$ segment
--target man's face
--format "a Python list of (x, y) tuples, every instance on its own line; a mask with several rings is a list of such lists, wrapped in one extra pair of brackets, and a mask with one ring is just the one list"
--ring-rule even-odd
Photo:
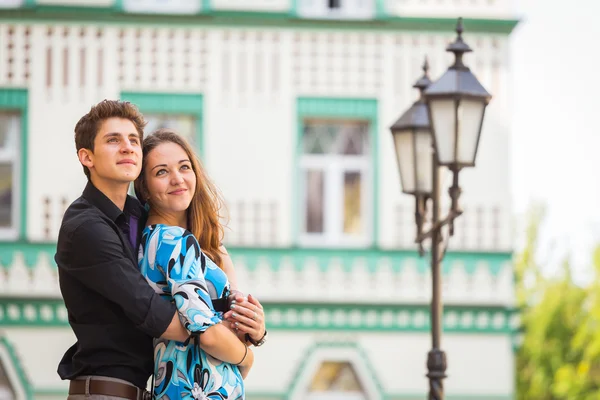
[(102, 181), (106, 183), (129, 183), (135, 180), (140, 173), (142, 166), (142, 150), (139, 135), (134, 124), (130, 120), (121, 118), (109, 118), (102, 123), (96, 136), (94, 143), (94, 152), (89, 151), (89, 165), (87, 165), (90, 170), (91, 176), (95, 181)]

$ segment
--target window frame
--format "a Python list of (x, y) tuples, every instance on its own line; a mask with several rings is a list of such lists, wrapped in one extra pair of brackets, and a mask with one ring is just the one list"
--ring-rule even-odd
[[(299, 187), (301, 202), (299, 211), (301, 223), (299, 234), (299, 244), (305, 247), (364, 247), (370, 244), (369, 240), (372, 235), (372, 203), (373, 199), (371, 161), (372, 154), (370, 150), (371, 143), (369, 143), (369, 150), (366, 154), (360, 155), (314, 154), (301, 153), (298, 166), (300, 173)], [(361, 174), (361, 216), (364, 226), (363, 231), (360, 236), (355, 236), (344, 233), (343, 226), (337, 225), (344, 220), (342, 203), (344, 198), (344, 175), (348, 172), (357, 172)], [(306, 175), (306, 170), (319, 170), (324, 172), (324, 226), (323, 233), (311, 233), (306, 231), (307, 206)], [(351, 122), (366, 123), (370, 131), (370, 125), (368, 121), (343, 119), (326, 121), (319, 119), (303, 119), (303, 128), (308, 120), (316, 122)]]
[(18, 144), (17, 155), (13, 164), (16, 172), (12, 172), (16, 177), (13, 182), (13, 210), (12, 221), (13, 225), (9, 228), (0, 228), (0, 241), (13, 241), (26, 239), (27, 218), (27, 200), (28, 154), (28, 150), (27, 146), (28, 138), (28, 91), (25, 89), (7, 88), (0, 88), (0, 111), (11, 113), (18, 113), (20, 116), (17, 142)]
[[(198, 153), (199, 157), (204, 160), (203, 123), (203, 108), (204, 102), (203, 95), (198, 93), (181, 94), (173, 93), (141, 92), (127, 92), (123, 91), (120, 97), (123, 100), (131, 102), (139, 109), (142, 114), (184, 115), (191, 115), (196, 118), (195, 149)], [(143, 132), (148, 135), (151, 132)]]
[[(293, 203), (292, 236), (296, 245), (307, 248), (313, 247), (342, 248), (364, 248), (373, 246), (378, 243), (379, 225), (379, 172), (377, 158), (379, 145), (378, 136), (378, 104), (376, 99), (366, 98), (318, 98), (298, 97), (296, 107), (297, 124), (296, 149), (293, 168), (296, 177), (292, 195)], [(305, 165), (309, 165), (315, 161), (304, 154), (303, 141), (305, 122), (309, 120), (354, 121), (367, 124), (369, 149), (368, 158), (369, 164), (362, 183), (366, 188), (362, 190), (361, 207), (364, 216), (365, 230), (361, 237), (342, 236), (341, 240), (333, 234), (312, 234), (305, 232), (306, 214), (306, 194)], [(343, 174), (338, 174), (341, 181), (339, 194), (343, 199)], [(327, 220), (334, 217), (324, 214), (324, 230), (326, 230)], [(329, 197), (325, 194), (325, 202), (334, 200)], [(345, 172), (354, 171), (346, 168)], [(325, 182), (325, 192), (328, 186)], [(334, 166), (328, 168), (341, 168)], [(327, 210), (327, 204), (323, 210)]]
[(340, 7), (329, 7), (330, 0), (315, 0), (319, 2), (316, 6), (309, 7), (303, 4), (304, 0), (294, 0), (292, 8), (297, 16), (301, 18), (330, 19), (357, 20), (369, 20), (383, 17), (385, 14), (385, 5), (382, 0), (371, 0), (371, 9), (364, 12), (359, 12), (353, 8), (348, 6), (348, 1), (352, 2), (357, 0), (339, 0)]
[[(11, 216), (10, 227), (4, 227), (0, 226), (0, 240), (16, 240), (19, 236), (19, 229), (21, 209), (22, 205), (20, 191), (21, 193), (21, 147), (20, 138), (22, 134), (21, 126), (22, 122), (21, 117), (22, 113), (19, 111), (0, 108), (0, 113), (13, 114), (17, 118), (16, 149), (7, 149), (7, 152), (0, 148), (0, 164), (11, 163), (12, 183)], [(4, 153), (11, 153), (11, 150), (15, 150), (14, 157)]]

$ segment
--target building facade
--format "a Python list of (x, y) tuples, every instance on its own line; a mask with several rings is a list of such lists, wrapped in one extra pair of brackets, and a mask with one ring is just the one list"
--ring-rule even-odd
[(419, 258), (414, 243), (413, 199), (402, 194), (389, 126), (417, 97), (412, 85), (420, 75), (424, 55), (430, 59), (432, 80), (441, 75), (453, 58), (443, 49), (454, 37), (455, 17), (464, 16), (467, 42), (475, 49), (465, 60), (494, 98), (486, 114), (476, 168), (461, 173), (463, 215), (458, 221), (443, 267), (444, 331), (443, 346), (448, 356), (447, 399), (510, 400), (514, 398), (514, 343), (516, 331), (512, 264), (509, 129), (509, 36), (517, 23), (508, 0), (2, 0), (0, 8), (0, 399), (65, 399), (67, 386), (55, 372), (62, 354), (74, 342), (58, 287), (54, 257), (56, 236), (64, 209), (80, 194), (86, 182), (73, 146), (73, 126), (91, 105), (103, 99), (127, 99), (137, 104), (149, 121), (147, 133), (159, 126), (172, 126), (193, 141), (209, 173), (227, 201), (226, 244), (233, 258), (242, 290), (256, 295), (265, 306), (270, 340), (256, 352), (256, 363), (247, 382), (248, 399), (424, 399), (427, 389), (425, 358), (430, 346), (430, 274), (427, 257)]

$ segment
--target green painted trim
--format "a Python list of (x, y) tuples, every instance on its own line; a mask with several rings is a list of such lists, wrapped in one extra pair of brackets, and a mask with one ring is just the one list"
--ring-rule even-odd
[[(430, 268), (428, 260), (419, 256), (416, 251), (408, 250), (359, 249), (303, 248), (247, 248), (230, 246), (228, 251), (236, 263), (243, 262), (246, 268), (251, 271), (256, 271), (259, 265), (266, 262), (272, 271), (278, 272), (285, 263), (292, 263), (294, 270), (301, 271), (308, 262), (315, 262), (321, 271), (327, 271), (332, 262), (340, 262), (344, 272), (351, 272), (355, 267), (357, 261), (365, 263), (369, 273), (376, 273), (379, 261), (388, 261), (393, 274), (399, 274), (408, 263), (414, 263), (419, 274), (426, 274)], [(447, 276), (457, 265), (461, 265), (469, 275), (475, 274), (479, 263), (485, 263), (491, 275), (496, 277), (505, 267), (512, 268), (512, 252), (460, 252), (454, 251), (446, 254), (442, 263), (442, 273)], [(51, 266), (56, 267), (53, 257), (56, 250), (56, 243), (47, 243), (20, 241), (0, 242), (0, 268), (8, 269), (12, 266), (16, 254), (22, 255), (28, 268), (35, 268), (39, 262), (39, 257), (46, 256)]]
[(36, 327), (40, 326), (47, 327), (68, 327), (68, 315), (62, 299), (42, 299), (0, 298), (0, 325), (8, 327), (24, 327), (31, 326)]
[[(270, 330), (297, 331), (387, 332), (399, 333), (430, 332), (430, 305), (383, 304), (311, 304), (307, 303), (285, 304), (276, 304), (270, 303), (265, 306), (266, 319)], [(517, 328), (513, 318), (517, 313), (516, 309), (500, 306), (470, 306), (448, 305), (444, 307), (443, 320), (443, 329), (445, 334), (479, 334), (512, 335)]]
[[(41, 21), (47, 22), (70, 22), (104, 24), (149, 24), (154, 26), (167, 25), (190, 26), (224, 26), (324, 30), (377, 31), (396, 32), (403, 31), (454, 32), (456, 23), (456, 18), (396, 17), (387, 17), (374, 20), (339, 20), (299, 18), (295, 16), (296, 5), (292, 4), (290, 12), (263, 12), (212, 10), (210, 12), (194, 15), (133, 14), (115, 11), (113, 6), (104, 8), (90, 7), (38, 5), (34, 7), (0, 11), (0, 20), (6, 20), (13, 23)], [(502, 34), (509, 35), (520, 21), (515, 19), (463, 18), (466, 31), (470, 33)]]
[(291, 0), (291, 3), (289, 12), (289, 16), (292, 18), (296, 17), (298, 14), (298, 1), (300, 0)]
[(19, 195), (20, 211), (18, 234), (20, 239), (25, 239), (27, 236), (27, 209), (28, 189), (28, 134), (29, 130), (28, 125), (28, 91), (24, 89), (0, 88), (0, 109), (9, 110), (18, 110), (21, 114), (21, 120), (20, 149), (21, 153), (20, 160), (20, 191)]
[(0, 340), (0, 346), (3, 346), (6, 350), (8, 354), (10, 359), (8, 360), (15, 369), (20, 382), (17, 382), (20, 386), (22, 390), (26, 395), (27, 400), (35, 398), (33, 396), (32, 386), (22, 365), (13, 346), (7, 338), (1, 335)]
[(137, 106), (142, 113), (181, 114), (188, 114), (193, 115), (196, 119), (196, 143), (198, 147), (199, 157), (204, 159), (203, 126), (203, 94), (197, 94), (160, 93), (148, 92), (121, 92), (121, 99), (129, 101)]
[(15, 242), (0, 242), (0, 268), (7, 270), (13, 265), (15, 256), (19, 253), (23, 256), (26, 267), (33, 269), (38, 265), (40, 257), (45, 256), (47, 257), (50, 264), (56, 268), (53, 256), (56, 251), (56, 243), (35, 243), (24, 241), (17, 241)]
[[(391, 269), (393, 273), (400, 273), (407, 263), (414, 263), (418, 273), (423, 274), (429, 272), (430, 266), (427, 258), (421, 258), (416, 251), (408, 250), (386, 250), (374, 248), (370, 249), (294, 248), (252, 248), (228, 247), (228, 251), (236, 262), (243, 261), (248, 269), (252, 271), (256, 269), (261, 262), (267, 262), (276, 273), (285, 262), (292, 262), (295, 271), (301, 271), (308, 261), (316, 263), (321, 271), (327, 271), (329, 266), (333, 262), (341, 262), (343, 271), (348, 272), (352, 271), (356, 261), (365, 261), (368, 272), (373, 273), (377, 272), (377, 262), (386, 260), (391, 263)], [(471, 275), (475, 273), (479, 263), (486, 262), (491, 274), (496, 277), (512, 259), (512, 253), (507, 253), (448, 252), (442, 262), (442, 273), (447, 276), (457, 264), (461, 264), (465, 270), (467, 274)]]
[(300, 213), (300, 192), (301, 170), (299, 165), (302, 154), (302, 140), (304, 120), (312, 118), (320, 118), (364, 120), (369, 123), (369, 128), (372, 164), (372, 221), (371, 246), (377, 246), (379, 242), (379, 159), (378, 155), (379, 149), (378, 104), (377, 99), (359, 98), (317, 98), (299, 97), (297, 101), (297, 131), (295, 147), (295, 156), (293, 168), (295, 172), (295, 181), (292, 194), (294, 211), (292, 224), (294, 243), (299, 243), (300, 227), (299, 217)]
[(366, 368), (369, 376), (363, 378), (370, 380), (374, 385), (377, 391), (377, 398), (383, 398), (383, 386), (379, 380), (375, 369), (372, 365), (368, 356), (361, 346), (354, 342), (320, 342), (311, 345), (304, 353), (305, 354), (304, 358), (300, 360), (286, 391), (287, 393), (286, 399), (288, 400), (293, 398), (298, 390), (303, 390), (298, 387), (299, 381), (306, 367), (307, 362), (310, 361), (314, 354), (321, 349), (328, 348), (336, 348), (349, 349), (355, 352), (362, 361), (362, 365)]
[(385, 0), (376, 0), (376, 6), (375, 4), (376, 10), (376, 19), (381, 19), (388, 18)]
[[(417, 305), (397, 304), (347, 304), (323, 303), (319, 304), (303, 303), (264, 303), (266, 318), (270, 331), (321, 331), (411, 333), (419, 332), (426, 333), (430, 332), (430, 307), (426, 304)], [(476, 334), (513, 335), (518, 327), (514, 326), (517, 310), (500, 306), (470, 306), (448, 305), (444, 307), (443, 326), (445, 334)], [(68, 327), (68, 315), (62, 299), (0, 298), (0, 325), (7, 327)]]
[(113, 11), (118, 12), (123, 12), (124, 9), (123, 0), (115, 0), (112, 7)]

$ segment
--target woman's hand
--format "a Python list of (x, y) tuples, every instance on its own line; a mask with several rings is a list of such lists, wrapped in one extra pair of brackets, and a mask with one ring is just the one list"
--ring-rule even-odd
[(264, 313), (263, 307), (257, 299), (250, 294), (246, 299), (240, 291), (234, 291), (230, 297), (230, 310), (224, 314), (224, 320), (230, 324), (230, 328), (235, 332), (239, 332), (238, 337), (244, 337), (247, 332), (252, 340), (256, 342), (260, 340), (264, 337), (266, 331)]

